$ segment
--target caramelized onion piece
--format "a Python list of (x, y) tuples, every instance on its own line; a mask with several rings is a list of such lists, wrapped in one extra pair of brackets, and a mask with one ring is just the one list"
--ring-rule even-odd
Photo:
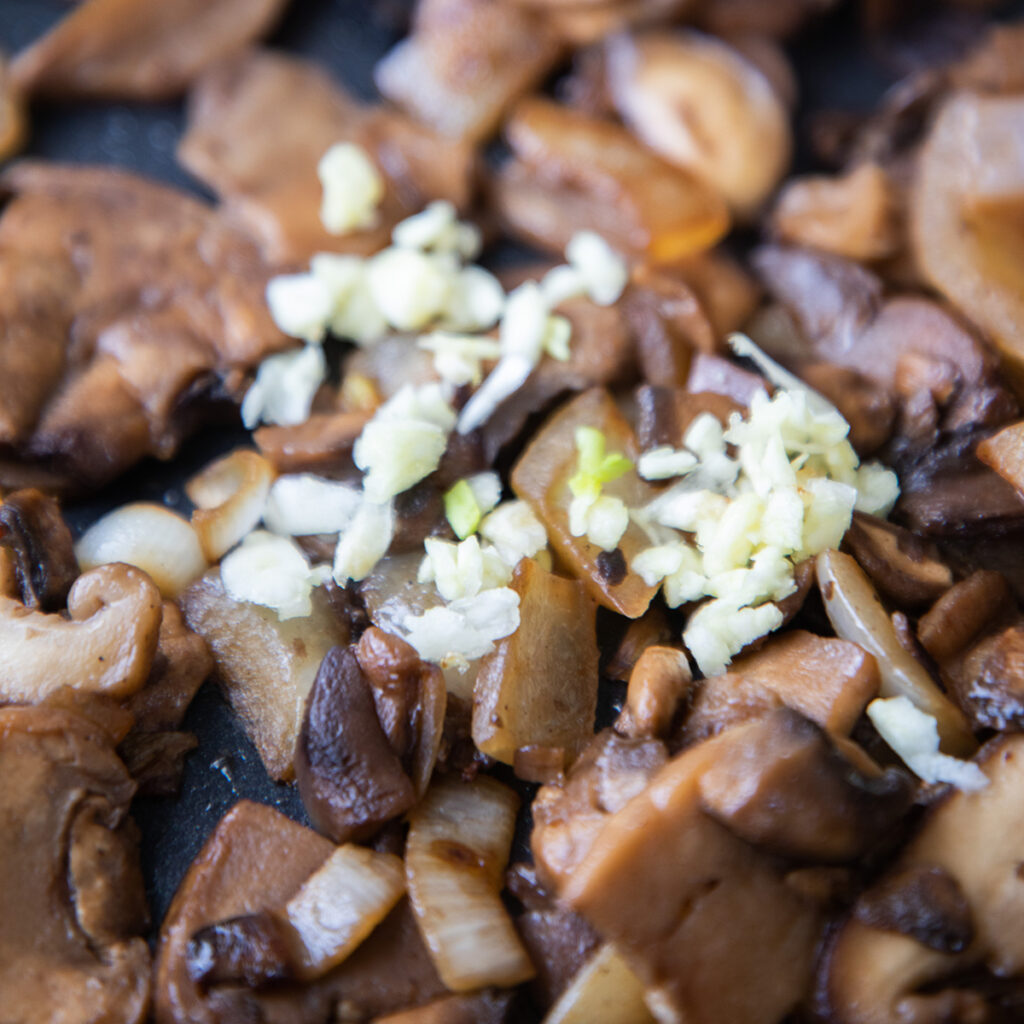
[(140, 502), (120, 506), (94, 523), (78, 541), (75, 550), (81, 569), (86, 570), (110, 563), (121, 562), (136, 566), (146, 572), (158, 586), (165, 597), (174, 598), (206, 571), (208, 564), (194, 528), (178, 514), (161, 505)]
[(691, 31), (650, 31), (636, 36), (614, 36), (607, 45), (608, 90), (615, 107), (639, 138), (668, 160), (692, 172), (720, 192), (739, 215), (748, 217), (758, 209), (780, 180), (788, 164), (792, 146), (787, 109), (766, 76), (740, 52), (719, 39)]
[(956, 755), (970, 755), (977, 745), (963, 715), (942, 692), (922, 665), (901, 644), (890, 619), (866, 575), (852, 557), (830, 549), (819, 555), (817, 561), (818, 583), (830, 621), (838, 636), (859, 644), (877, 659), (881, 680), (880, 695), (885, 698), (904, 695), (919, 708), (936, 719), (943, 751)]
[(409, 893), (419, 925), (441, 979), (454, 992), (470, 991), (487, 985), (512, 986), (529, 979), (535, 971), (499, 895), (513, 833), (519, 801), (513, 791), (484, 775), (468, 783), (452, 779), (437, 780), (411, 814), (406, 851), (406, 868)]
[(0, 596), (0, 649), (4, 650), (0, 700), (13, 703), (38, 703), (64, 686), (119, 697), (128, 696), (140, 688), (148, 675), (156, 649), (162, 609), (159, 593), (146, 574), (126, 564), (104, 565), (82, 574), (68, 593), (69, 620), (61, 616), (29, 611), (18, 601)]
[(729, 216), (720, 194), (691, 174), (650, 153), (623, 128), (538, 98), (530, 98), (517, 104), (505, 130), (516, 159), (504, 167), (496, 184), (495, 199), (499, 212), (513, 232), (544, 247), (561, 252), (577, 230), (591, 229), (603, 235), (613, 247), (656, 264), (667, 263), (707, 250), (726, 233)]
[(85, 0), (44, 36), (19, 54), (12, 67), (14, 78), (27, 94), (63, 97), (158, 100), (171, 98), (181, 93), (206, 65), (264, 35), (275, 23), (287, 0), (177, 0), (173, 3), (137, 3), (132, 0)]
[(236, 450), (206, 467), (186, 483), (186, 494), (197, 507), (191, 520), (206, 560), (215, 563), (259, 523), (270, 488), (276, 474), (270, 462), (254, 451)]
[(644, 986), (628, 965), (618, 954), (612, 945), (606, 943), (600, 947), (579, 971), (545, 1017), (542, 1024), (590, 1024), (599, 1020), (606, 1024), (653, 1024), (654, 1019), (647, 1008), (643, 998)]

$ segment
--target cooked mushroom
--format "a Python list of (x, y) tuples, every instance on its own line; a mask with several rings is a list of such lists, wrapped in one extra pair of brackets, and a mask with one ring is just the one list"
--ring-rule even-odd
[(616, 730), (626, 736), (666, 738), (676, 713), (688, 693), (692, 678), (689, 663), (684, 652), (677, 648), (653, 645), (645, 649), (635, 663), (629, 679), (625, 705), (615, 725)]
[(57, 611), (65, 605), (70, 588), (79, 572), (70, 532), (55, 501), (34, 488), (10, 493), (0, 503), (0, 547), (7, 549), (12, 558), (13, 583), (25, 607), (47, 612)]
[[(1024, 884), (1017, 869), (1022, 859), (1020, 790), (1024, 780), (1024, 737), (1008, 736), (991, 741), (979, 754), (978, 762), (990, 782), (975, 792), (953, 791), (931, 810), (921, 829), (888, 874), (861, 898), (852, 915), (829, 942), (819, 966), (817, 1008), (838, 1024), (880, 1024), (898, 1019), (913, 1024), (935, 1024), (939, 1021), (988, 1018), (985, 994), (970, 987), (957, 987), (956, 976), (978, 967), (1000, 978), (1018, 977), (1024, 965), (1018, 922), (1024, 906)], [(921, 899), (922, 870), (942, 871), (944, 900)], [(892, 909), (880, 914), (879, 905)]]
[(24, 142), (26, 131), (26, 118), (21, 95), (12, 79), (7, 59), (0, 53), (0, 162), (4, 161), (19, 150)]
[(993, 469), (1020, 493), (1024, 494), (1024, 421), (1011, 424), (994, 434), (982, 440), (977, 446), (977, 455), (980, 460)]
[(517, 566), (510, 585), (519, 595), (520, 625), (511, 636), (497, 642), (495, 650), (482, 659), (474, 686), (472, 737), (480, 752), (512, 765), (517, 750), (532, 745), (560, 748), (571, 763), (592, 735), (598, 695), (598, 651), (595, 632), (596, 605), (581, 583), (548, 572), (531, 559), (525, 559)]
[(27, 94), (60, 98), (77, 97), (156, 100), (171, 98), (181, 93), (205, 66), (267, 33), (277, 20), (287, 0), (177, 0), (172, 4), (139, 5), (121, 0), (87, 0), (60, 20), (48, 33), (20, 53), (12, 65), (12, 75)]
[(313, 610), (310, 616), (280, 621), (275, 611), (252, 604), (236, 602), (226, 594), (218, 570), (213, 569), (195, 583), (181, 596), (181, 609), (189, 627), (206, 640), (213, 655), (221, 685), (258, 750), (270, 776), (280, 780), (292, 779), (295, 748), (302, 721), (304, 704), (324, 654), (335, 644), (348, 642), (348, 628), (334, 615), (322, 587), (312, 591)]
[(767, 77), (746, 56), (722, 40), (692, 31), (649, 31), (641, 34), (613, 36), (607, 43), (608, 93), (622, 118), (644, 143), (672, 162), (691, 171), (720, 191), (739, 216), (751, 217), (775, 187), (789, 164), (791, 145), (788, 111)]
[(697, 416), (705, 412), (712, 413), (725, 427), (732, 412), (741, 412), (742, 406), (727, 396), (717, 392), (645, 385), (637, 389), (635, 398), (637, 442), (643, 451), (660, 446), (682, 447), (687, 428)]
[(0, 981), (5, 1015), (12, 1020), (33, 1024), (62, 1020), (74, 1024), (104, 1020), (116, 1024), (136, 1024), (143, 1020), (149, 1004), (150, 956), (141, 932), (147, 923), (141, 874), (137, 858), (134, 828), (126, 812), (135, 787), (104, 733), (76, 714), (44, 708), (7, 708), (0, 711), (0, 775), (3, 779), (3, 827), (0, 831)]
[(147, 575), (127, 565), (117, 564), (99, 567), (80, 576), (68, 593), (68, 620), (59, 615), (27, 610), (18, 600), (0, 596), (0, 646), (5, 651), (0, 700), (9, 703), (39, 703), (64, 686), (119, 697), (130, 696), (142, 686), (152, 665), (157, 646), (162, 609), (158, 591)]

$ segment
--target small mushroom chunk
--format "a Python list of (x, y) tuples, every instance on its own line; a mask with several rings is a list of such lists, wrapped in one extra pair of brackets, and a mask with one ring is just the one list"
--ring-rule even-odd
[(604, 668), (604, 674), (609, 678), (624, 682), (628, 682), (633, 669), (643, 652), (650, 646), (670, 644), (675, 638), (675, 632), (664, 609), (660, 605), (654, 604), (639, 618), (628, 622), (625, 630)]
[(801, 630), (793, 630), (773, 637), (757, 651), (734, 660), (727, 674), (705, 679), (696, 691), (692, 710), (684, 726), (683, 739), (689, 743), (714, 735), (734, 725), (783, 705), (799, 712), (833, 735), (842, 736), (849, 733), (869, 702), (878, 694), (880, 679), (876, 660), (855, 643), (835, 638), (822, 638)]
[(989, 570), (978, 570), (948, 590), (938, 598), (932, 607), (918, 622), (918, 638), (928, 653), (940, 663), (965, 650), (998, 615), (1013, 603), (1007, 581), (1000, 573)]
[(799, 366), (799, 378), (834, 404), (850, 425), (849, 439), (859, 456), (865, 458), (874, 453), (888, 441), (894, 429), (896, 417), (896, 404), (890, 392), (858, 371), (829, 362), (812, 362)]
[(559, 887), (559, 895), (610, 941), (646, 987), (647, 1001), (664, 1020), (728, 1021), (732, 1024), (775, 1024), (793, 1010), (807, 988), (819, 927), (817, 910), (786, 883), (775, 864), (705, 813), (701, 806), (700, 778), (731, 739), (727, 733), (684, 752), (663, 766), (637, 796), (602, 821), (586, 855)]
[(10, 554), (18, 593), (25, 607), (46, 612), (58, 611), (64, 607), (70, 589), (79, 572), (71, 535), (55, 500), (33, 488), (10, 493), (0, 503), (0, 546)]
[(836, 178), (813, 176), (793, 179), (784, 189), (772, 214), (772, 225), (777, 235), (784, 241), (814, 247), (859, 261), (882, 259), (895, 253), (901, 241), (897, 216), (898, 209), (895, 191), (884, 169), (878, 163), (864, 162)]
[(717, 188), (646, 150), (627, 130), (612, 122), (588, 116), (539, 97), (519, 101), (506, 125), (506, 134), (515, 158), (500, 171), (493, 194), (499, 214), (514, 235), (560, 253), (575, 233), (585, 227), (601, 233), (615, 248), (653, 264), (667, 264), (711, 248), (727, 231), (730, 216)]
[(528, 746), (559, 747), (571, 762), (592, 736), (598, 696), (598, 651), (595, 629), (596, 604), (581, 582), (549, 573), (532, 559), (523, 559), (515, 570), (510, 586), (519, 594), (520, 626), (511, 636), (497, 642), (495, 650), (482, 658), (474, 687), (472, 737), (480, 751), (507, 764), (513, 764), (517, 750)]
[(268, 910), (237, 917), (201, 928), (189, 939), (186, 954), (187, 972), (192, 980), (205, 986), (236, 982), (252, 987), (271, 982), (291, 979), (294, 974), (292, 942), (285, 924)]
[(64, 686), (121, 698), (132, 694), (142, 686), (150, 670), (157, 647), (162, 608), (158, 590), (145, 573), (124, 564), (110, 564), (80, 575), (68, 594), (68, 620), (59, 615), (27, 610), (19, 601), (0, 595), (0, 647), (4, 652), (3, 678), (0, 682), (0, 701), (11, 703), (39, 703)]
[(1024, 494), (1024, 422), (1017, 422), (1006, 427), (980, 442), (977, 448), (977, 455), (980, 460), (993, 469), (1020, 493)]
[(702, 809), (748, 842), (784, 857), (821, 863), (842, 863), (860, 857), (886, 835), (910, 807), (914, 791), (910, 777), (896, 769), (868, 774), (848, 760), (820, 727), (796, 712), (784, 707), (756, 721), (734, 727), (724, 734), (716, 756), (699, 781)]
[(662, 646), (650, 646), (645, 649), (637, 660), (629, 679), (625, 706), (615, 724), (616, 730), (626, 736), (666, 738), (678, 709), (688, 693), (692, 678), (690, 667), (685, 653), (677, 648)]
[(851, 525), (843, 542), (883, 596), (901, 608), (914, 609), (933, 602), (954, 584), (951, 569), (942, 561), (935, 547), (899, 525), (855, 511)]
[(323, 656), (332, 645), (348, 642), (348, 628), (334, 615), (322, 587), (312, 591), (313, 610), (309, 616), (281, 621), (274, 610), (247, 603), (236, 602), (225, 592), (218, 569), (213, 569), (194, 583), (179, 599), (186, 624), (208, 643), (215, 662), (219, 682), (254, 743), (269, 774), (277, 780), (290, 780), (294, 774), (293, 761), (305, 703)]
[(638, 445), (645, 451), (660, 446), (682, 447), (687, 429), (697, 416), (705, 412), (712, 413), (725, 427), (732, 412), (742, 412), (742, 405), (723, 394), (708, 390), (693, 391), (679, 388), (644, 385), (635, 391), (636, 427)]
[[(1024, 782), (1024, 736), (1007, 736), (994, 739), (979, 753), (977, 762), (989, 780), (987, 786), (972, 792), (954, 790), (930, 810), (919, 832), (887, 875), (861, 897), (853, 912), (827, 945), (819, 964), (815, 1005), (819, 1013), (837, 1024), (937, 1024), (941, 1021), (989, 1020), (991, 1008), (983, 992), (970, 987), (972, 974), (984, 988), (986, 975), (1017, 980), (1024, 971), (1024, 939), (1019, 923), (1024, 912), (1024, 881), (1018, 868), (1024, 857), (1024, 803), (1019, 799)], [(935, 871), (943, 877), (928, 878)]]
[(742, 53), (721, 40), (692, 31), (651, 31), (639, 34), (613, 36), (607, 45), (608, 92), (618, 112), (638, 137), (666, 159), (694, 173), (721, 192), (739, 216), (751, 217), (774, 189), (788, 165), (792, 145), (787, 109), (764, 73)]
[(353, 651), (335, 646), (325, 656), (308, 697), (296, 750), (295, 772), (302, 801), (316, 828), (337, 842), (369, 837), (385, 822), (407, 811), (416, 802), (416, 794), (380, 723), (369, 684)]
[(135, 787), (104, 733), (76, 714), (45, 708), (7, 708), (0, 711), (0, 776), (3, 780), (0, 840), (0, 987), (4, 1018), (24, 1024), (89, 1024), (101, 1020), (116, 1024), (136, 1024), (144, 1018), (149, 1003), (150, 959), (146, 943), (139, 935), (147, 920), (134, 829), (126, 812)]

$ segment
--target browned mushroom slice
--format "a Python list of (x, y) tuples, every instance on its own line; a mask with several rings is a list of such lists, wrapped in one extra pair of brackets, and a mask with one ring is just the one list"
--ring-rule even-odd
[(31, 1024), (61, 1020), (74, 1024), (104, 1020), (116, 1024), (135, 1024), (143, 1019), (149, 1003), (150, 959), (146, 943), (139, 935), (147, 920), (133, 828), (126, 811), (135, 787), (104, 734), (80, 716), (44, 708), (0, 709), (0, 773), (4, 781), (4, 827), (0, 832), (0, 986), (7, 1018)]
[(348, 642), (348, 630), (335, 615), (322, 588), (312, 591), (313, 609), (309, 616), (281, 622), (274, 610), (247, 603), (236, 602), (225, 592), (218, 570), (212, 570), (190, 587), (180, 598), (185, 622), (209, 644), (223, 689), (254, 743), (269, 774), (277, 780), (290, 780), (294, 774), (293, 760), (305, 702), (323, 656), (334, 644)]
[(214, 1024), (225, 1019), (262, 1019), (278, 1021), (325, 1021), (334, 1018), (340, 1005), (361, 1020), (428, 1001), (442, 994), (443, 990), (404, 901), (350, 957), (325, 977), (303, 985), (287, 985), (255, 991), (245, 986), (226, 984), (205, 988), (189, 977), (189, 940), (204, 927), (285, 905), (336, 849), (330, 842), (309, 828), (296, 824), (272, 808), (242, 800), (221, 821), (190, 868), (162, 925), (155, 978), (155, 1013), (158, 1024), (174, 1024), (185, 1019), (201, 1024)]
[[(907, 847), (889, 874), (861, 898), (851, 918), (839, 929), (820, 960), (816, 1004), (822, 1014), (837, 1024), (878, 1024), (898, 1020), (914, 1024), (932, 1024), (940, 1020), (990, 1020), (985, 993), (969, 987), (957, 987), (956, 976), (976, 967), (999, 978), (1018, 978), (1024, 966), (1024, 955), (1018, 923), (1024, 908), (1024, 888), (1017, 868), (1024, 856), (1021, 839), (1022, 809), (1020, 794), (1024, 779), (1024, 736), (1006, 736), (992, 741), (977, 758), (990, 784), (974, 792), (953, 791), (929, 813), (918, 836)], [(947, 898), (921, 900), (921, 870), (937, 869), (945, 875)], [(901, 912), (879, 915), (879, 902)]]
[(724, 428), (733, 412), (741, 412), (744, 407), (726, 395), (712, 391), (692, 391), (684, 389), (645, 385), (636, 390), (636, 430), (638, 443), (643, 450), (666, 445), (679, 448), (690, 424), (699, 415), (706, 412), (716, 416)]
[(772, 224), (775, 232), (784, 241), (813, 247), (856, 260), (869, 261), (894, 255), (901, 241), (897, 219), (898, 209), (895, 192), (884, 169), (876, 163), (864, 162), (839, 177), (811, 176), (793, 179), (783, 191), (772, 213)]
[[(472, 167), (471, 149), (453, 145), (441, 155), (427, 130), (410, 127), (396, 114), (375, 113), (363, 107), (317, 65), (282, 54), (251, 49), (213, 66), (199, 81), (190, 99), (188, 128), (179, 145), (178, 156), (184, 166), (220, 195), (229, 217), (257, 238), (270, 261), (302, 263), (318, 250), (342, 250), (368, 254), (386, 245), (394, 222), (416, 211), (427, 198), (466, 199)], [(320, 220), (321, 189), (317, 175), (318, 161), (331, 146), (344, 140), (363, 146), (393, 183), (382, 204), (378, 225), (340, 237), (329, 233)]]
[(484, 0), (427, 0), (417, 5), (411, 34), (395, 46), (378, 64), (374, 76), (382, 94), (443, 135), (454, 138), (481, 140), (493, 132), (507, 106), (537, 83), (557, 61), (561, 48), (542, 20), (513, 4), (494, 4)]
[(408, 810), (416, 801), (415, 791), (380, 722), (369, 683), (352, 651), (336, 646), (326, 653), (308, 696), (296, 749), (295, 772), (304, 806), (317, 829), (338, 842), (369, 837), (384, 823)]
[(1019, 227), (1024, 203), (1024, 157), (1016, 143), (1024, 129), (1024, 96), (989, 97), (959, 92), (942, 108), (922, 150), (911, 195), (911, 235), (916, 259), (926, 279), (992, 338), (1017, 389), (1024, 378), (1024, 350), (1020, 341), (1024, 328), (1024, 304), (1017, 271), (1024, 253), (1024, 244)]
[(840, 639), (819, 637), (801, 630), (793, 630), (770, 639), (760, 650), (734, 660), (727, 674), (704, 680), (696, 692), (692, 711), (685, 724), (684, 736), (687, 741), (699, 740), (782, 705), (801, 713), (834, 735), (848, 735), (870, 700), (877, 696), (880, 680), (876, 660), (856, 644)]
[(559, 894), (611, 941), (647, 988), (647, 1001), (665, 1020), (729, 1021), (735, 1024), (774, 1024), (797, 1005), (809, 980), (818, 932), (817, 911), (784, 882), (773, 863), (704, 812), (701, 805), (700, 780), (719, 752), (733, 741), (728, 733), (688, 750), (665, 765), (636, 797), (603, 822), (586, 856), (564, 882)]
[(919, 621), (917, 635), (924, 648), (937, 662), (941, 663), (959, 654), (971, 644), (982, 631), (998, 620), (1012, 605), (1012, 598), (1006, 581), (998, 572), (979, 570), (946, 591)]
[(86, 0), (45, 35), (18, 55), (11, 68), (16, 82), (28, 94), (55, 97), (82, 97), (153, 100), (170, 98), (181, 93), (205, 66), (270, 31), (288, 0), (180, 0), (172, 4), (137, 4), (129, 0)]
[(595, 630), (596, 605), (580, 582), (551, 574), (531, 559), (524, 559), (516, 569), (510, 587), (520, 595), (520, 627), (509, 637), (496, 643), (496, 650), (482, 659), (475, 683), (472, 730), (473, 741), (484, 754), (511, 765), (519, 748), (535, 745), (560, 748), (570, 763), (592, 736), (598, 689), (598, 652)]
[(1010, 425), (980, 442), (977, 448), (977, 455), (980, 460), (993, 469), (1020, 493), (1024, 494), (1024, 422), (1018, 422)]
[(18, 151), (24, 143), (27, 132), (27, 120), (21, 95), (12, 78), (8, 62), (4, 55), (0, 52), (0, 163)]
[(701, 807), (742, 839), (780, 856), (819, 863), (847, 862), (862, 856), (888, 834), (910, 807), (914, 790), (909, 775), (894, 768), (883, 773), (867, 764), (853, 764), (816, 724), (796, 712), (783, 708), (753, 722), (733, 727), (700, 780)]
[(764, 378), (739, 366), (729, 359), (713, 354), (698, 352), (694, 357), (686, 384), (686, 390), (695, 394), (708, 393), (724, 396), (741, 407), (749, 406), (755, 394), (768, 391), (768, 385)]
[(745, 266), (722, 250), (717, 249), (701, 253), (673, 264), (669, 269), (670, 273), (681, 278), (697, 295), (713, 327), (716, 338), (720, 341), (744, 325), (757, 307), (761, 295), (759, 286)]
[(626, 130), (609, 121), (593, 118), (546, 100), (533, 98), (519, 102), (505, 129), (516, 159), (505, 165), (496, 183), (495, 198), (499, 213), (514, 234), (560, 253), (576, 231), (593, 229), (622, 251), (659, 265), (710, 249), (728, 229), (728, 214), (721, 196), (694, 176), (647, 151)]
[(69, 590), (79, 572), (70, 532), (62, 517), (56, 502), (33, 488), (11, 493), (0, 502), (0, 545), (11, 554), (16, 585), (23, 604), (30, 608), (45, 611), (60, 610), (65, 604)]
[[(670, 644), (678, 638), (664, 608), (654, 603), (640, 618), (628, 622), (625, 631), (604, 667), (604, 675), (609, 678), (623, 682), (628, 682), (632, 671), (644, 650), (651, 646)], [(641, 445), (646, 448), (651, 445)]]
[[(610, 578), (600, 570), (599, 559), (603, 551), (584, 537), (573, 536), (569, 528), (569, 479), (576, 467), (575, 431), (578, 426), (593, 426), (604, 434), (609, 451), (618, 451), (635, 460), (637, 453), (633, 433), (609, 394), (602, 389), (591, 389), (564, 405), (537, 433), (513, 470), (511, 481), (516, 494), (528, 502), (547, 528), (551, 544), (599, 603), (631, 618), (636, 618), (646, 610), (657, 588), (646, 585), (640, 577), (629, 569), (619, 578)], [(654, 497), (654, 490), (633, 471), (606, 486), (607, 493), (623, 498), (628, 508), (644, 505)], [(618, 547), (627, 567), (634, 556), (649, 543), (637, 524), (631, 522)]]
[(677, 648), (653, 645), (644, 650), (636, 661), (629, 679), (625, 706), (615, 724), (616, 730), (626, 736), (666, 738), (678, 710), (688, 693), (693, 678), (685, 652)]
[(862, 459), (872, 455), (891, 438), (896, 418), (896, 403), (888, 390), (858, 371), (827, 362), (812, 362), (800, 366), (800, 378), (834, 404), (850, 426), (849, 441)]

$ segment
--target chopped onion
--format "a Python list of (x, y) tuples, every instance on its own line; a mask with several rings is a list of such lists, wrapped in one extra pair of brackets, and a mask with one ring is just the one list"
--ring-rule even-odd
[(829, 549), (818, 556), (816, 566), (818, 582), (828, 617), (838, 637), (857, 643), (877, 659), (881, 680), (880, 696), (885, 697), (906, 696), (915, 706), (936, 719), (944, 751), (956, 755), (970, 755), (977, 746), (962, 714), (939, 689), (923, 666), (901, 645), (891, 621), (867, 576), (851, 556)]
[(605, 1024), (649, 1024), (654, 1020), (644, 1003), (644, 985), (609, 943), (597, 949), (588, 961), (582, 966), (544, 1019), (543, 1024), (591, 1024), (596, 1020)]
[(209, 465), (187, 483), (185, 492), (197, 507), (192, 516), (192, 522), (205, 556), (211, 562), (218, 560), (259, 524), (275, 473), (274, 468), (266, 458), (251, 450), (237, 450)]
[(503, 874), (508, 858), (519, 800), (511, 790), (489, 777), (481, 776), (468, 783), (446, 778), (433, 784), (420, 804), (411, 813), (406, 852), (407, 883), (416, 918), (441, 980), (452, 992), (468, 991), (490, 985), (505, 987), (521, 983), (534, 975), (533, 967), (500, 897)]
[(196, 533), (191, 524), (181, 516), (165, 507), (150, 503), (132, 503), (116, 509), (104, 516), (90, 527), (75, 546), (76, 557), (83, 572), (103, 564), (121, 562), (136, 566), (148, 573), (165, 598), (173, 598), (207, 570), (208, 564)]
[(289, 922), (302, 942), (302, 975), (308, 978), (321, 976), (352, 953), (394, 906), (405, 892), (405, 875), (403, 862), (399, 857), (352, 844), (345, 844), (335, 850), (286, 905), (285, 912)]

